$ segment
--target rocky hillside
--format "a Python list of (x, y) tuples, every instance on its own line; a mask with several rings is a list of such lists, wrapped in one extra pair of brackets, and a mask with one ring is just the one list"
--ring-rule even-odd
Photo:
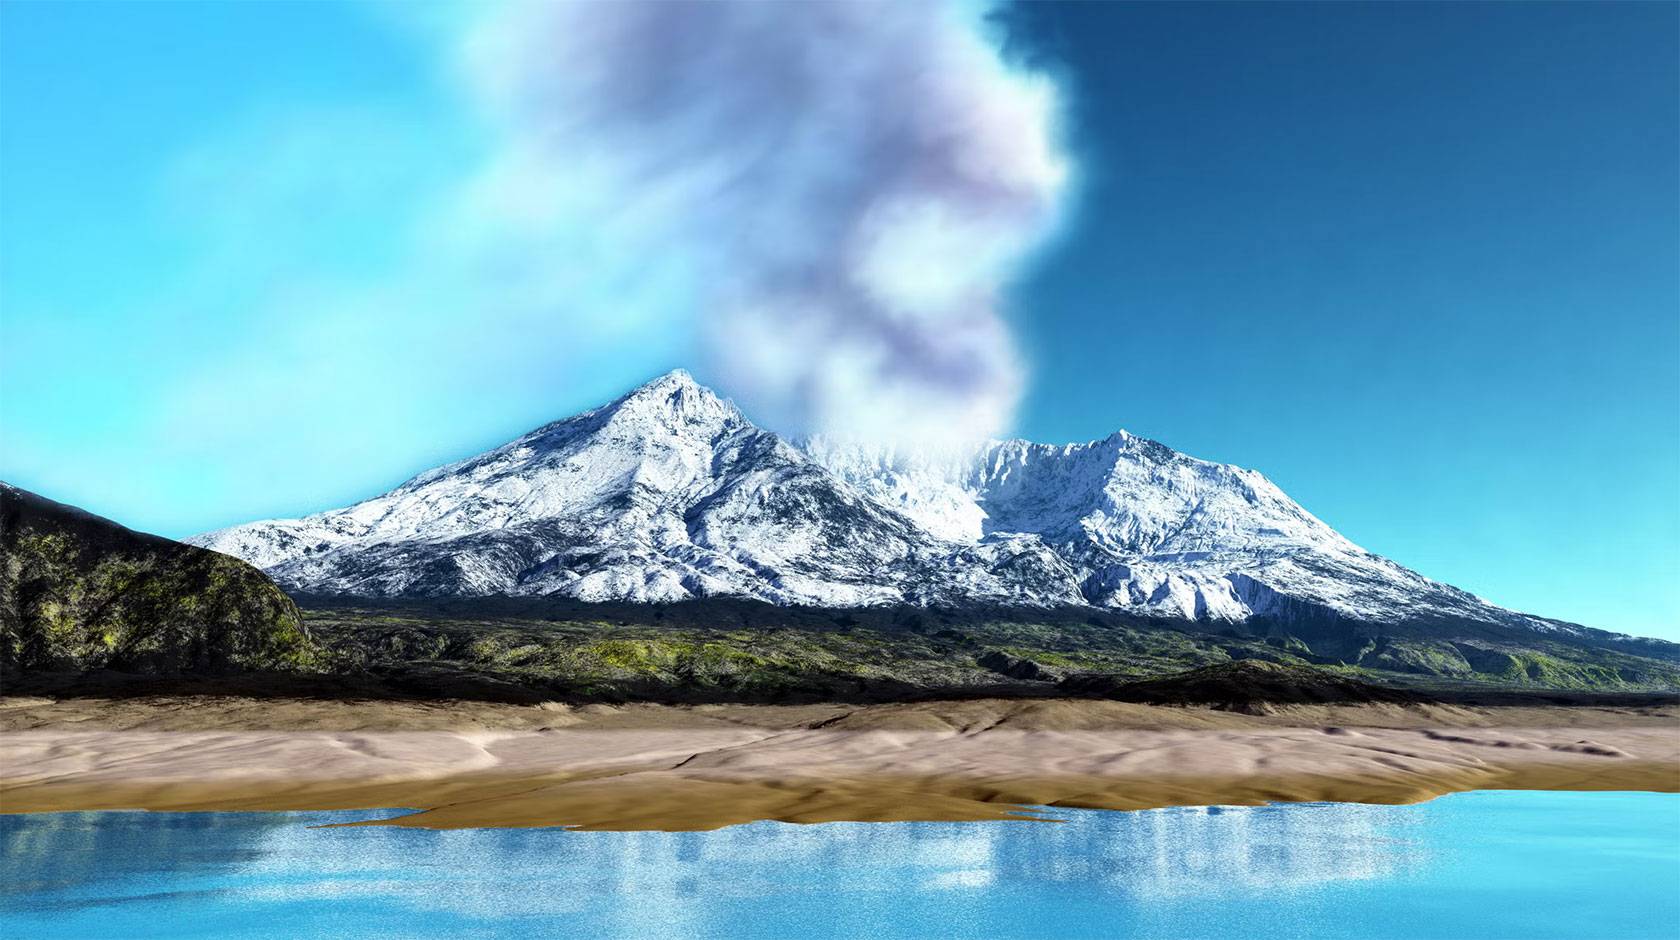
[(284, 670), (311, 666), (316, 652), (295, 604), (260, 571), (233, 557), (130, 530), (108, 520), (0, 482), (0, 667), (10, 673), (107, 669), (161, 675), (210, 675), (252, 670)]

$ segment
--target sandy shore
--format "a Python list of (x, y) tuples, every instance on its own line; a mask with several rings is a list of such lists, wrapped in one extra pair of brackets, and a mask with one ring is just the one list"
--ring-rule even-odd
[(1019, 817), (1027, 806), (1133, 809), (1164, 806), (1304, 801), (1412, 802), (1471, 788), (1680, 791), (1680, 708), (1511, 707), (1362, 705), (1290, 707), (1262, 715), (1096, 701), (973, 701), (870, 706), (522, 706), (449, 702), (351, 702), (180, 697), (115, 700), (0, 699), (0, 813), (114, 809), (233, 810), (413, 808), (415, 813), (381, 823), (440, 828), (561, 825), (588, 829), (705, 829), (757, 820), (962, 820)]

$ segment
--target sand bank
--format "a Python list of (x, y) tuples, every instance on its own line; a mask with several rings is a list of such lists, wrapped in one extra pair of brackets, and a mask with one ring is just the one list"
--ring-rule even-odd
[(705, 829), (757, 820), (964, 820), (1020, 817), (1028, 806), (1134, 809), (1162, 806), (1307, 801), (1410, 802), (1471, 788), (1680, 791), (1680, 708), (1474, 708), (1428, 705), (1299, 706), (1261, 715), (1097, 701), (973, 701), (871, 706), (518, 706), (458, 703), (182, 698), (121, 700), (0, 700), (0, 810), (7, 813), (102, 809), (237, 810), (413, 808), (416, 812), (382, 824), (429, 827), (566, 826), (589, 829)]

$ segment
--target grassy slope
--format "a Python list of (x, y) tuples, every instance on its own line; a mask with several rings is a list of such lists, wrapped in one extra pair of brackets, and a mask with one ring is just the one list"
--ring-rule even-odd
[(1330, 661), (1294, 638), (1248, 639), (1113, 617), (1055, 617), (1039, 622), (974, 614), (925, 612), (908, 621), (895, 615), (857, 616), (857, 612), (788, 611), (779, 623), (748, 607), (614, 611), (564, 610), (539, 616), (532, 609), (474, 610), (469, 602), (389, 604), (376, 607), (313, 605), (305, 608), (310, 629), (324, 647), (323, 662), (334, 673), (379, 677), (421, 692), (464, 689), (584, 699), (694, 701), (875, 700), (955, 694), (1051, 692), (1060, 678), (1093, 673), (1143, 678), (1247, 659), (1309, 666), (1388, 684), (1441, 689), (1492, 688), (1628, 691), (1680, 689), (1680, 666), (1625, 654), (1530, 640), (1524, 646), (1378, 638), (1364, 646), (1356, 662)]

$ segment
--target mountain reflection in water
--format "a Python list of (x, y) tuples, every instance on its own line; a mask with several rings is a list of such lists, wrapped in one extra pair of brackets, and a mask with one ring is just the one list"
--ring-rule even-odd
[[(1655, 794), (1481, 793), (1450, 797), (1414, 807), (1329, 804), (1163, 809), (1129, 813), (1050, 810), (1062, 822), (755, 824), (710, 832), (571, 832), (551, 829), (429, 831), (395, 827), (311, 828), (320, 823), (367, 817), (356, 813), (78, 813), (0, 817), (0, 932), (8, 936), (259, 936), (276, 923), (290, 923), (289, 936), (546, 935), (544, 924), (563, 924), (572, 936), (961, 936), (1200, 935), (1238, 928), (1246, 935), (1459, 936), (1493, 905), (1506, 925), (1536, 936), (1579, 936), (1584, 922), (1596, 937), (1666, 936), (1680, 928), (1680, 903), (1671, 890), (1680, 878), (1680, 797)], [(1559, 884), (1574, 892), (1567, 911), (1556, 897)]]

